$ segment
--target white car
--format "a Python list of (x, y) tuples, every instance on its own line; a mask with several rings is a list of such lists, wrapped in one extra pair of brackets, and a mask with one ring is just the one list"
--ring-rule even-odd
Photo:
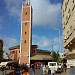
[(49, 68), (50, 68), (54, 67), (56, 72), (58, 68), (57, 62), (48, 62), (48, 64)]

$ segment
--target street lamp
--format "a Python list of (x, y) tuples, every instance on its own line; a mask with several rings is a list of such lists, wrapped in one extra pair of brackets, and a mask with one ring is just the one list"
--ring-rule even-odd
[(52, 51), (53, 53), (53, 49), (54, 41), (52, 41)]
[(59, 47), (61, 53), (61, 46), (60, 35), (60, 30), (58, 29), (54, 29), (58, 31), (59, 35)]

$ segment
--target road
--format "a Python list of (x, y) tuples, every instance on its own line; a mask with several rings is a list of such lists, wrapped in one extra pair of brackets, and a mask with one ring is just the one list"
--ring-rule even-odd
[[(35, 73), (34, 75), (43, 75), (43, 73), (42, 69), (37, 69), (36, 68)], [(63, 73), (58, 73), (60, 74), (54, 74), (57, 75), (67, 75)], [(30, 71), (30, 75), (33, 75), (32, 70), (31, 68)]]
[[(66, 70), (68, 71), (66, 73), (62, 72), (64, 73), (54, 74), (57, 75), (75, 75), (75, 67), (71, 68)], [(29, 70), (30, 74), (31, 75), (43, 75), (43, 73), (42, 69), (37, 69), (35, 70), (35, 74), (33, 74), (32, 69)], [(0, 71), (0, 75), (2, 75), (2, 71)]]
[(67, 75), (75, 75), (75, 67), (73, 67), (67, 70)]

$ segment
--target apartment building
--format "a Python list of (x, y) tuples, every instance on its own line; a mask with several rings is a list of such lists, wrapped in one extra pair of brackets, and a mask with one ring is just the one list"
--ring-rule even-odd
[(75, 67), (75, 0), (63, 0), (62, 7), (62, 21), (63, 29), (64, 43), (64, 47), (65, 51), (64, 51), (66, 56), (67, 62), (67, 64), (71, 66), (72, 65), (74, 65)]

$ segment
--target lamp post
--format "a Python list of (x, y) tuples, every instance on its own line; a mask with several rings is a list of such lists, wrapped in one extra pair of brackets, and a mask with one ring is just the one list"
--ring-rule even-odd
[(61, 46), (60, 35), (60, 30), (58, 29), (54, 29), (58, 31), (59, 35), (59, 49), (61, 53)]
[(52, 53), (53, 51), (53, 47), (54, 41), (52, 41)]

